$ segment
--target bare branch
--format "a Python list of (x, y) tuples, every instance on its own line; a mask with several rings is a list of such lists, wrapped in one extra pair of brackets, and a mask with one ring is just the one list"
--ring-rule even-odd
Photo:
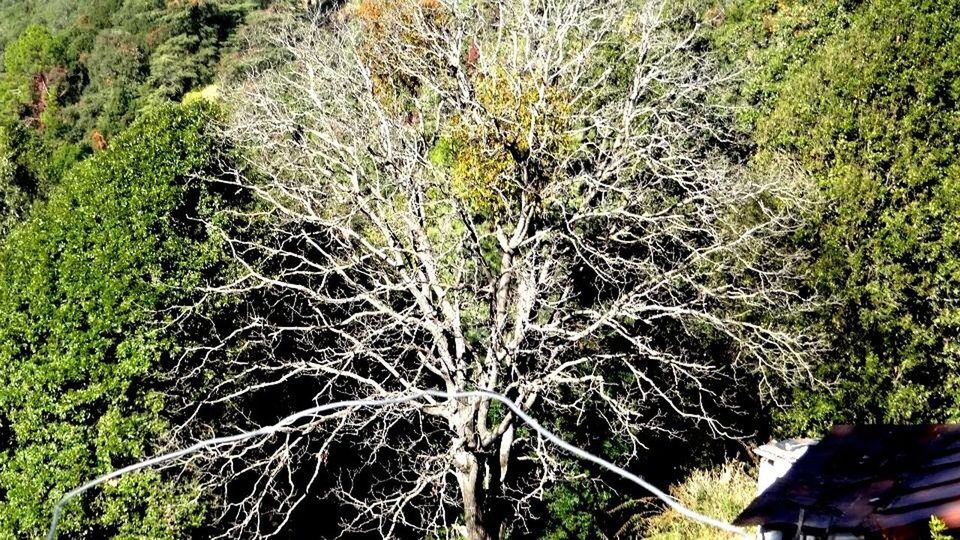
[(138, 462), (102, 475), (64, 494), (54, 507), (47, 540), (55, 540), (60, 516), (65, 506), (71, 501), (91, 489), (129, 473), (165, 464), (202, 451), (240, 444), (253, 439), (270, 437), (284, 432), (303, 420), (313, 418), (328, 412), (345, 409), (376, 408), (411, 402), (427, 397), (454, 400), (473, 398), (497, 401), (509, 408), (515, 415), (534, 431), (548, 441), (576, 457), (596, 464), (644, 488), (677, 512), (694, 520), (740, 536), (747, 539), (752, 537), (743, 530), (724, 522), (699, 513), (684, 506), (674, 498), (638, 476), (600, 457), (567, 442), (540, 424), (513, 401), (496, 393), (484, 391), (449, 392), (425, 390), (395, 397), (351, 400), (325, 404), (294, 413), (269, 426), (246, 432), (203, 440), (185, 448)]

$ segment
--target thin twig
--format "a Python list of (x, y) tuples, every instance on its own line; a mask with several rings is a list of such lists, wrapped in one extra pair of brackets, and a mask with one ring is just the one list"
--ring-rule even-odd
[(54, 507), (47, 540), (55, 540), (57, 526), (64, 506), (71, 500), (92, 488), (126, 474), (178, 459), (205, 449), (244, 441), (253, 438), (269, 436), (302, 419), (315, 416), (328, 411), (358, 407), (380, 407), (413, 401), (426, 396), (448, 399), (481, 398), (497, 401), (506, 406), (533, 430), (550, 442), (576, 457), (596, 464), (642, 487), (679, 513), (693, 520), (737, 535), (746, 539), (751, 538), (744, 530), (720, 520), (699, 513), (685, 506), (669, 495), (640, 477), (598, 456), (567, 442), (551, 431), (547, 429), (521, 409), (515, 402), (500, 394), (482, 390), (455, 392), (424, 390), (390, 398), (349, 400), (330, 403), (306, 409), (288, 416), (276, 423), (253, 431), (203, 440), (188, 447), (138, 462), (102, 475), (64, 494)]

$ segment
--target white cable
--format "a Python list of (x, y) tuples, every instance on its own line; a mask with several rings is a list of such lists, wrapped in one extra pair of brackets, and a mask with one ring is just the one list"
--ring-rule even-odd
[(722, 521), (699, 513), (684, 506), (675, 499), (640, 477), (604, 459), (565, 441), (544, 427), (511, 400), (497, 393), (482, 390), (455, 392), (425, 390), (391, 398), (350, 400), (331, 403), (309, 408), (286, 417), (272, 425), (248, 432), (203, 440), (185, 448), (138, 462), (102, 475), (64, 494), (54, 507), (47, 540), (55, 540), (57, 527), (62, 510), (66, 503), (88, 490), (125, 474), (177, 459), (206, 448), (239, 442), (249, 439), (273, 434), (301, 419), (333, 410), (357, 407), (379, 407), (413, 401), (425, 396), (452, 399), (479, 397), (501, 402), (534, 431), (558, 447), (579, 458), (596, 464), (642, 487), (679, 513), (691, 519), (737, 535), (745, 539), (752, 538), (744, 530)]

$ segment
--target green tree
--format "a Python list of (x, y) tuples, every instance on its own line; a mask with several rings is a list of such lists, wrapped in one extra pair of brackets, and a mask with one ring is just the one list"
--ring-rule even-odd
[[(199, 105), (189, 107), (169, 106), (150, 113), (115, 140), (109, 149), (76, 166), (31, 215), (8, 235), (0, 249), (0, 363), (0, 415), (5, 430), (0, 475), (0, 536), (40, 536), (48, 525), (52, 505), (67, 490), (89, 478), (159, 450), (168, 428), (164, 384), (158, 374), (184, 338), (161, 328), (171, 315), (163, 309), (187, 300), (182, 291), (194, 286), (216, 258), (217, 252), (190, 220), (204, 199), (199, 187), (187, 183), (187, 175), (205, 169), (216, 152), (204, 124), (211, 111)], [(129, 476), (67, 510), (61, 531), (89, 530), (97, 537), (178, 538), (203, 515), (193, 484), (182, 478), (174, 484), (155, 471)]]
[(65, 28), (76, 22), (79, 13), (81, 18), (87, 14), (96, 14), (99, 7), (104, 4), (117, 2), (122, 0), (0, 0), (0, 49), (14, 40), (31, 24), (43, 26), (55, 32)]
[(43, 26), (31, 25), (17, 39), (6, 47), (3, 57), (4, 69), (0, 77), (0, 122), (8, 132), (19, 134), (10, 140), (12, 153), (27, 177), (21, 184), (29, 187), (30, 196), (46, 192), (83, 154), (82, 149), (66, 137), (71, 128), (64, 110), (69, 95), (75, 91), (76, 80), (64, 59), (63, 42)]
[(89, 82), (78, 106), (81, 110), (80, 119), (81, 126), (85, 131), (96, 130), (104, 135), (111, 136), (130, 123), (137, 112), (137, 101), (141, 87), (145, 78), (145, 63), (143, 55), (134, 36), (124, 30), (110, 29), (101, 32), (96, 38), (92, 49), (86, 59), (85, 65), (89, 78)]
[(177, 100), (190, 90), (211, 80), (223, 46), (234, 30), (242, 21), (245, 14), (256, 5), (251, 2), (242, 0), (226, 1), (203, 0), (195, 2), (171, 3), (159, 18), (159, 27), (156, 31), (162, 38), (149, 60), (150, 70), (149, 87), (145, 98), (148, 103), (171, 99)]
[(751, 68), (740, 97), (753, 110), (744, 116), (759, 147), (759, 161), (776, 152), (790, 153), (815, 176), (827, 201), (827, 209), (803, 240), (815, 249), (819, 258), (809, 271), (810, 284), (832, 301), (816, 322), (832, 337), (832, 351), (819, 373), (820, 379), (837, 383), (831, 392), (814, 389), (799, 392), (785, 422), (789, 430), (818, 429), (835, 422), (895, 422), (948, 420), (960, 417), (960, 308), (956, 301), (960, 292), (960, 126), (960, 2), (893, 0), (815, 2), (744, 0), (733, 4), (716, 34), (718, 45), (732, 58), (746, 58)]
[(29, 203), (29, 187), (22, 184), (22, 174), (17, 159), (17, 130), (0, 127), (0, 235), (5, 234), (13, 224), (17, 222), (25, 212)]
[(59, 0), (43, 3), (26, 0), (10, 4), (0, 0), (0, 47), (5, 45), (3, 70), (0, 74), (0, 122), (9, 132), (18, 131), (12, 151), (30, 189), (25, 204), (35, 197), (42, 198), (78, 160), (107, 143), (111, 137), (130, 124), (145, 108), (181, 99), (188, 91), (213, 81), (222, 51), (248, 12), (264, 6), (264, 2), (241, 0), (166, 1), (162, 0), (93, 0), (89, 2)]
[(0, 97), (3, 101), (2, 118), (6, 120), (17, 120), (29, 116), (35, 122), (41, 121), (40, 116), (55, 97), (58, 90), (57, 86), (63, 82), (63, 70), (58, 68), (57, 56), (58, 42), (44, 26), (31, 25), (17, 39), (5, 48), (3, 59), (4, 70), (0, 82)]

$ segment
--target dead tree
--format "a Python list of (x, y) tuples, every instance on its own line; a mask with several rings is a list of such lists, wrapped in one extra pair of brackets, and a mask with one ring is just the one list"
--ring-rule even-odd
[[(245, 161), (221, 182), (254, 195), (258, 203), (232, 220), (255, 227), (263, 234), (241, 234), (216, 222), (241, 271), (236, 279), (209, 292), (243, 299), (270, 290), (299, 315), (297, 324), (281, 325), (258, 315), (218, 345), (196, 351), (193, 366), (231, 374), (200, 404), (222, 403), (296, 379), (312, 380), (316, 402), (332, 401), (347, 389), (359, 399), (426, 390), (498, 392), (523, 407), (575, 419), (587, 413), (628, 444), (627, 459), (641, 449), (640, 434), (689, 422), (722, 435), (728, 432), (715, 413), (726, 406), (713, 380), (740, 372), (754, 372), (762, 382), (806, 374), (812, 341), (782, 323), (806, 301), (796, 291), (797, 254), (785, 239), (797, 229), (806, 197), (803, 179), (785, 168), (753, 173), (723, 154), (734, 137), (726, 128), (726, 112), (714, 97), (727, 80), (695, 46), (696, 32), (681, 32), (658, 0), (548, 0), (448, 2), (437, 0), (364, 0), (317, 24), (288, 28), (272, 37), (294, 61), (255, 75), (226, 93), (232, 111), (224, 131)], [(457, 400), (431, 398), (370, 412), (371, 416), (333, 416), (300, 425), (267, 451), (233, 451), (220, 457), (222, 475), (256, 472), (257, 482), (235, 505), (237, 519), (228, 534), (265, 534), (259, 521), (266, 493), (281, 493), (282, 513), (292, 512), (312, 484), (292, 482), (290, 469), (319, 470), (329, 447), (348, 437), (362, 442), (369, 465), (386, 452), (404, 459), (389, 488), (360, 497), (345, 478), (334, 494), (357, 511), (343, 530), (376, 530), (388, 537), (404, 526), (480, 539), (501, 538), (532, 500), (564, 475), (565, 464), (536, 437), (520, 436), (514, 414), (476, 396)], [(711, 358), (700, 344), (708, 338), (724, 341), (726, 353)], [(294, 339), (300, 346), (280, 352), (271, 341)], [(255, 348), (264, 356), (222, 353)], [(519, 458), (536, 465), (515, 472)]]

